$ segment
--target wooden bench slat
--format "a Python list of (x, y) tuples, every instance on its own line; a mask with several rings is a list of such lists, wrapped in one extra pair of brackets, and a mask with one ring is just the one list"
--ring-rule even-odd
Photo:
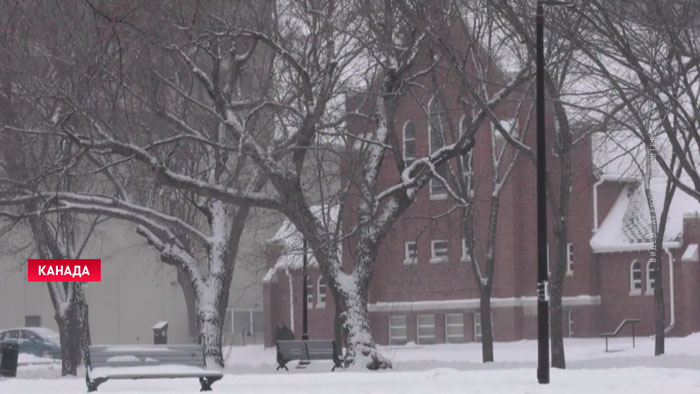
[(147, 379), (170, 378), (185, 378), (198, 377), (203, 391), (210, 390), (213, 382), (222, 378), (223, 374), (219, 371), (207, 370), (203, 351), (201, 345), (96, 345), (88, 347), (88, 367), (86, 371), (86, 380), (88, 387), (88, 391), (96, 391), (98, 385), (109, 379)]
[(287, 369), (286, 365), (289, 361), (298, 360), (332, 360), (334, 364), (333, 370), (337, 367), (341, 366), (341, 362), (336, 350), (334, 341), (324, 340), (281, 340), (277, 342), (277, 350), (278, 370), (281, 368)]

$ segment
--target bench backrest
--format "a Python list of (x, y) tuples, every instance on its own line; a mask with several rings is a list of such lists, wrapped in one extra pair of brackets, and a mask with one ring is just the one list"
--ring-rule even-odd
[(334, 341), (324, 340), (279, 340), (277, 343), (278, 352), (282, 358), (287, 361), (296, 360), (308, 360), (335, 359), (335, 348)]
[(205, 363), (204, 355), (201, 345), (107, 345), (89, 346), (87, 362), (90, 368), (107, 367), (118, 367), (169, 365), (182, 365), (204, 367)]
[(323, 359), (325, 360), (334, 358), (335, 349), (334, 348), (334, 341), (306, 341), (308, 360), (314, 360)]

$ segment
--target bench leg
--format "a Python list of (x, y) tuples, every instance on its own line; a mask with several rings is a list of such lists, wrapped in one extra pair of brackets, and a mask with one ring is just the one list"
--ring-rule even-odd
[(107, 379), (102, 378), (98, 378), (93, 380), (86, 379), (87, 386), (88, 390), (88, 392), (96, 392), (98, 388), (98, 386), (107, 380)]
[(608, 352), (608, 337), (605, 337), (606, 348), (605, 352)]
[(215, 382), (221, 378), (214, 378), (200, 377), (199, 379), (201, 387), (200, 392), (205, 391), (212, 391), (211, 385)]
[(286, 363), (282, 364), (281, 362), (277, 367), (276, 370), (278, 370), (282, 368), (284, 368), (287, 372), (288, 370), (287, 366), (286, 368)]

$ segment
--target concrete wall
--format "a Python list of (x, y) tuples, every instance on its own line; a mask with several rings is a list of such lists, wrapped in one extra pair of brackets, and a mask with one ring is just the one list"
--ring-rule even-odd
[[(183, 292), (178, 284), (175, 269), (162, 263), (152, 248), (136, 233), (133, 225), (120, 221), (112, 220), (101, 224), (81, 257), (102, 259), (102, 282), (87, 284), (86, 293), (88, 303), (92, 338), (93, 343), (152, 343), (152, 325), (165, 319), (169, 322), (169, 343), (187, 343), (193, 341), (188, 332), (187, 315)], [(25, 326), (25, 315), (41, 315), (41, 326), (57, 330), (52, 304), (45, 283), (27, 283), (26, 262), (34, 250), (29, 233), (19, 229), (0, 239), (0, 329)], [(261, 279), (264, 272), (264, 249), (258, 241), (269, 239), (270, 226), (264, 213), (258, 211), (252, 216), (255, 223), (247, 227), (241, 241), (241, 249), (235, 270), (229, 302), (229, 308), (262, 309), (262, 286)]]
[[(93, 343), (152, 343), (152, 325), (161, 320), (169, 321), (169, 341), (173, 343), (187, 343), (189, 339), (183, 292), (177, 283), (175, 270), (161, 263), (150, 247), (134, 232), (133, 226), (120, 221), (111, 221), (101, 226), (85, 250), (83, 258), (102, 258), (102, 282), (87, 283), (86, 292)], [(27, 283), (26, 262), (33, 250), (31, 245), (24, 250), (11, 253), (18, 243), (9, 241), (26, 241), (28, 234), (16, 234), (6, 242), (4, 252), (0, 258), (0, 329), (25, 325), (25, 315), (41, 315), (41, 325), (57, 330), (53, 309), (45, 283)]]

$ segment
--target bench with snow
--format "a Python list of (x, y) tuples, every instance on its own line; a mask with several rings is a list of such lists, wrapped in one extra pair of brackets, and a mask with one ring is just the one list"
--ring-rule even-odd
[(173, 378), (199, 378), (202, 391), (211, 391), (211, 385), (216, 381), (222, 378), (223, 374), (219, 371), (207, 370), (203, 350), (200, 345), (100, 345), (98, 346), (89, 346), (86, 358), (86, 382), (89, 392), (97, 391), (99, 385), (110, 379), (150, 379)]
[(277, 352), (277, 370), (283, 368), (288, 371), (286, 364), (291, 361), (296, 360), (304, 361), (319, 360), (332, 360), (334, 364), (332, 371), (339, 367), (342, 367), (342, 361), (339, 355), (334, 341), (328, 340), (278, 340), (276, 344)]

